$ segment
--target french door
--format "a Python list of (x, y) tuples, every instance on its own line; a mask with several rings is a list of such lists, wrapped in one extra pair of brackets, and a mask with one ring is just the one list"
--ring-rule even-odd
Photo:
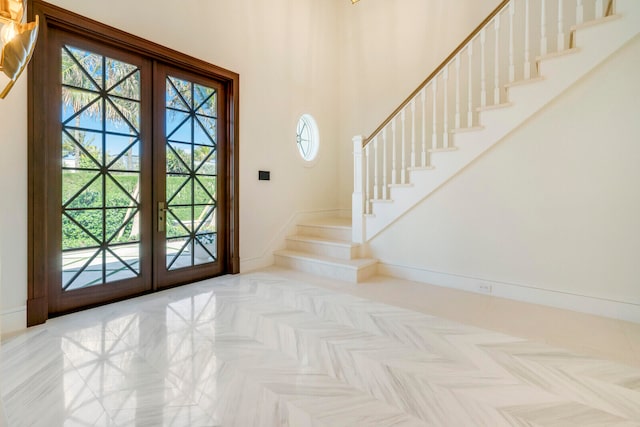
[(218, 196), (225, 191), (226, 162), (219, 155), (227, 150), (224, 132), (219, 132), (217, 123), (225, 123), (225, 92), (219, 83), (167, 65), (157, 64), (155, 68), (155, 110), (163, 112), (155, 124), (156, 143), (154, 153), (155, 184), (154, 203), (156, 207), (154, 251), (156, 286), (160, 288), (190, 281), (222, 272), (221, 249), (226, 246), (224, 229), (226, 210), (224, 200)]
[(47, 70), (45, 78), (49, 102), (45, 128), (46, 168), (40, 172), (46, 175), (46, 209), (42, 214), (47, 236), (45, 250), (48, 314), (53, 315), (116, 300), (229, 272), (228, 227), (229, 220), (226, 203), (228, 196), (228, 113), (226, 87), (222, 82), (193, 71), (171, 66), (149, 57), (59, 29), (49, 29), (47, 40)]

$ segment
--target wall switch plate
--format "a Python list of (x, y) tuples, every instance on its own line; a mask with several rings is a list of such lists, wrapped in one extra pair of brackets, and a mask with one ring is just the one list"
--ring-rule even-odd
[(263, 180), (268, 181), (270, 180), (270, 171), (261, 171), (263, 170), (259, 171), (259, 180)]

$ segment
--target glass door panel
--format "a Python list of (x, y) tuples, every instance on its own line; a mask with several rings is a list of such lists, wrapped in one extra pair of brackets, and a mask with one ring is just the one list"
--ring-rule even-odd
[(220, 167), (218, 163), (219, 141), (218, 132), (220, 89), (215, 82), (181, 72), (175, 75), (169, 67), (159, 67), (159, 76), (164, 82), (163, 102), (164, 120), (161, 127), (163, 136), (162, 143), (164, 148), (161, 153), (164, 178), (158, 181), (157, 192), (163, 194), (164, 200), (157, 199), (165, 206), (164, 224), (160, 225), (160, 237), (164, 243), (162, 250), (164, 254), (160, 276), (173, 272), (178, 277), (198, 277), (208, 271), (209, 275), (220, 268), (219, 257), (220, 252), (218, 203), (219, 185), (218, 175)]
[(217, 105), (216, 89), (196, 84), (169, 75), (166, 79), (166, 184), (167, 214), (166, 269), (173, 270), (216, 261), (218, 252), (216, 235), (217, 227), (215, 219), (217, 193), (216, 180), (216, 115)]
[(151, 159), (142, 161), (144, 147), (150, 148), (150, 142), (142, 136), (151, 130), (151, 121), (143, 118), (143, 112), (151, 106), (150, 91), (143, 90), (142, 81), (151, 81), (151, 64), (141, 57), (101, 46), (69, 34), (56, 32), (57, 72), (51, 76), (59, 110), (58, 121), (53, 123), (50, 134), (57, 135), (58, 144), (50, 149), (59, 158), (58, 169), (52, 170), (51, 181), (59, 183), (51, 196), (58, 200), (55, 241), (57, 276), (50, 284), (50, 311), (54, 313), (72, 310), (80, 306), (91, 305), (151, 289), (151, 259), (143, 260), (151, 245), (151, 235), (142, 231), (151, 229)]
[(140, 249), (140, 198), (140, 164), (139, 160), (140, 126), (140, 70), (137, 66), (65, 44), (61, 49), (61, 67), (62, 89), (61, 105), (62, 117), (62, 290), (69, 291), (140, 276)]

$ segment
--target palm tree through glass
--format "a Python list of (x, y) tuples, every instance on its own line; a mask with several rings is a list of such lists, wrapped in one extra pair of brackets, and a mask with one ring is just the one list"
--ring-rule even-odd
[(139, 276), (140, 239), (140, 71), (136, 66), (104, 56), (66, 45), (61, 50), (62, 103), (61, 108), (62, 139), (62, 289), (68, 291)]

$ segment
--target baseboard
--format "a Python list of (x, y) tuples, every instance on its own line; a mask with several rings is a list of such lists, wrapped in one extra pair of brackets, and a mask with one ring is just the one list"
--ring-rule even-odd
[(262, 256), (251, 258), (245, 259), (241, 258), (240, 265), (240, 273), (247, 273), (252, 271), (257, 270), (271, 266), (275, 264), (275, 259), (272, 251), (270, 254), (266, 254)]
[[(601, 316), (640, 324), (640, 304), (618, 301), (539, 288), (517, 284), (500, 282), (484, 279), (434, 271), (413, 267), (399, 265), (380, 261), (378, 268), (378, 274), (449, 288), (541, 305)], [(479, 289), (482, 285), (484, 290)]]
[(0, 314), (0, 335), (4, 335), (16, 332), (27, 328), (26, 319), (26, 306), (21, 306), (3, 310)]
[(265, 248), (260, 254), (247, 257), (241, 257), (240, 262), (240, 272), (244, 273), (263, 268), (273, 265), (275, 261), (273, 255), (274, 251), (284, 249), (286, 245), (285, 238), (296, 233), (296, 225), (302, 222), (330, 216), (339, 216), (341, 217), (350, 216), (350, 211), (335, 208), (337, 209), (329, 209), (309, 211), (298, 211), (293, 213), (279, 230), (274, 235)]

